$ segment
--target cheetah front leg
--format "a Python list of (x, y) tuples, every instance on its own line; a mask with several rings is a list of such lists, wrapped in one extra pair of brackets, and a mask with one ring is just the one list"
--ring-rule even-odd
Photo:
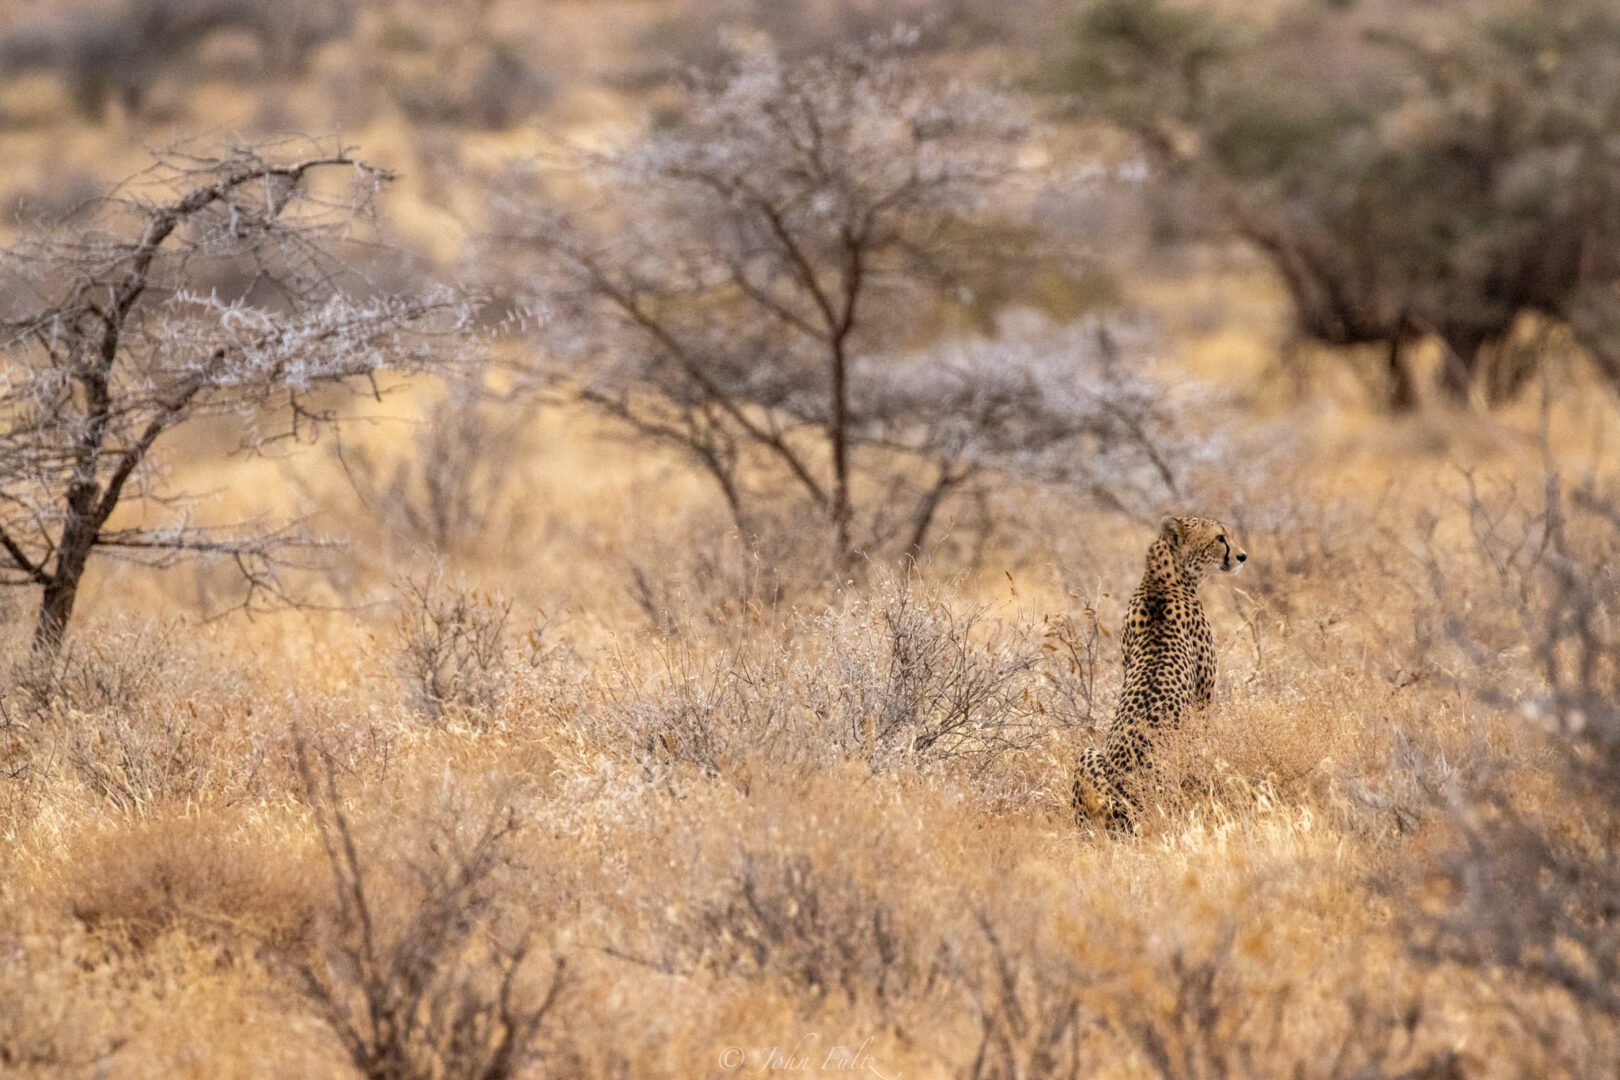
[(1111, 801), (1108, 796), (1105, 766), (1105, 760), (1095, 747), (1085, 747), (1074, 771), (1071, 804), (1076, 824), (1080, 825), (1103, 818), (1107, 812)]
[(1110, 831), (1133, 831), (1135, 801), (1119, 782), (1105, 755), (1094, 747), (1088, 747), (1083, 750), (1075, 772), (1071, 802), (1076, 824), (1080, 825), (1102, 821)]

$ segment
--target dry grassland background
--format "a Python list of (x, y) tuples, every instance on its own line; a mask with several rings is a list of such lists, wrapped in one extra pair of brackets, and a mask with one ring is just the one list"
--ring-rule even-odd
[[(43, 668), (29, 656), (37, 590), (0, 592), (7, 681), (0, 724), (0, 1075), (63, 1077), (668, 1077), (850, 1075), (881, 1077), (1480, 1077), (1613, 1075), (1620, 1062), (1615, 770), (1620, 754), (1615, 574), (1620, 503), (1614, 391), (1556, 327), (1523, 332), (1544, 362), (1507, 401), (1386, 408), (1376, 346), (1334, 350), (1296, 334), (1289, 292), (1266, 262), (1232, 239), (1152, 240), (1150, 194), (1124, 180), (1098, 189), (1064, 228), (1102, 230), (1073, 289), (1076, 315), (1140, 328), (1136, 370), (1174, 422), (1176, 491), (1139, 486), (1113, 504), (1082, 480), (991, 468), (945, 501), (920, 558), (873, 550), (828, 562), (826, 522), (787, 502), (749, 536), (691, 460), (581, 403), (568, 384), (513, 376), (546, 342), (498, 328), (484, 397), (433, 377), (386, 378), (333, 437), (244, 456), (224, 419), (178, 431), (161, 460), (204, 522), (298, 517), (325, 542), (295, 579), (302, 605), (246, 616), (234, 568), (202, 560), (159, 570), (97, 556), (58, 661)], [(255, 31), (225, 27), (151, 67), (137, 94), (49, 61), (0, 73), (6, 232), (143, 167), (150, 146), (279, 130), (331, 132), (401, 177), (381, 199), (392, 240), (444, 276), (478, 275), (492, 176), (558, 137), (612, 146), (673, 101), (665, 55), (705, 62), (720, 5), (499, 1), (466, 5), (362, 4), (294, 63), (271, 64)], [(1072, 762), (1106, 725), (1120, 682), (1119, 627), (1161, 511), (1221, 517), (1250, 553), (1244, 574), (1204, 584), (1221, 666), (1213, 709), (1167, 741), (1137, 837), (1076, 826), (1067, 802)], [(1072, 16), (1032, 3), (939, 45), (968, 75), (1036, 85), (1040, 38)], [(1064, 159), (1119, 154), (1119, 138), (1054, 109), (1048, 144)], [(9, 27), (70, 26), (69, 6), (5, 6)], [(1415, 334), (1409, 361), (1424, 381), (1444, 364), (1444, 343)]]

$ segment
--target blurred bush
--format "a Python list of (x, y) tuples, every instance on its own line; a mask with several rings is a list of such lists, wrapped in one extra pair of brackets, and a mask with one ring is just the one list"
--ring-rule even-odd
[(1509, 345), (1522, 320), (1532, 316), (1572, 325), (1607, 379), (1620, 387), (1620, 354), (1609, 313), (1620, 278), (1620, 147), (1612, 136), (1620, 106), (1620, 10), (1604, 0), (1488, 0), (1458, 5), (1328, 4), (1295, 0), (1248, 18), (1205, 0), (1096, 0), (1086, 5), (1063, 82), (1092, 114), (1130, 129), (1173, 182), (1195, 188), (1205, 206), (1274, 265), (1292, 299), (1299, 334), (1324, 344), (1384, 346), (1391, 405), (1407, 408), (1419, 397), (1405, 354), (1422, 337), (1445, 346), (1439, 389), (1452, 400), (1507, 401), (1534, 375), (1536, 360)]
[(655, 80), (688, 70), (711, 71), (728, 63), (738, 38), (762, 38), (784, 54), (803, 56), (864, 42), (891, 33), (901, 26), (912, 28), (920, 48), (932, 53), (1005, 41), (1023, 16), (1052, 7), (1046, 0), (1023, 0), (990, 5), (979, 0), (691, 0), (656, 21), (642, 36), (637, 63), (627, 75), (634, 82)]
[[(1549, 468), (1540, 492), (1471, 482), (1466, 503), (1469, 528), (1462, 550), (1478, 571), (1460, 572), (1431, 539), (1429, 558), (1436, 600), (1449, 637), (1462, 656), (1456, 680), (1485, 709), (1511, 717), (1529, 734), (1527, 753), (1496, 763), (1476, 784), (1431, 784), (1431, 805), (1449, 829), (1438, 860), (1413, 869), (1408, 881), (1418, 901), (1409, 905), (1405, 923), (1416, 953), (1432, 963), (1455, 963), (1548, 997), (1551, 1007), (1574, 1018), (1580, 1028), (1612, 1043), (1620, 1017), (1619, 870), (1611, 854), (1620, 835), (1620, 619), (1620, 489), (1610, 480), (1591, 477), (1567, 484)], [(1514, 1017), (1525, 1038), (1578, 1074), (1592, 1067), (1578, 1058), (1580, 1041), (1557, 1033), (1546, 1020)]]
[(121, 0), (115, 3), (80, 3), (62, 5), (16, 27), (0, 41), (0, 68), (12, 74), (39, 69), (58, 74), (67, 84), (81, 114), (99, 120), (114, 101), (134, 116), (143, 112), (155, 83), (166, 75), (198, 59), (199, 48), (215, 35), (234, 32), (250, 37), (262, 62), (262, 71), (239, 71), (239, 78), (255, 78), (267, 71), (300, 72), (314, 49), (349, 32), (354, 19), (351, 4), (292, 0), (270, 5), (244, 0)]

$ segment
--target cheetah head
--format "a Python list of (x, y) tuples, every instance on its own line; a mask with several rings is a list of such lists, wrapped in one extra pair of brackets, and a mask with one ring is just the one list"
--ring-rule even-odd
[(1170, 542), (1179, 566), (1196, 580), (1216, 571), (1232, 574), (1239, 572), (1248, 558), (1229, 527), (1217, 520), (1197, 517), (1166, 517), (1161, 528), (1161, 535)]

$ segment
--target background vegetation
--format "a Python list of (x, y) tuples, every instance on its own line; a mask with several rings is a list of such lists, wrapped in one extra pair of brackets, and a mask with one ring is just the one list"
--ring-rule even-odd
[[(28, 1076), (679, 1077), (854, 1072), (883, 1077), (1455, 1077), (1611, 1075), (1619, 1064), (1620, 518), (1614, 328), (1620, 25), (1602, 0), (1403, 2), (555, 0), (254, 5), (225, 0), (79, 0), (0, 6), (0, 275), (0, 646), (0, 1074)], [(1066, 805), (1071, 764), (1108, 721), (1119, 683), (1118, 626), (1160, 513), (1218, 515), (1252, 555), (1244, 575), (1205, 587), (1222, 665), (1214, 709), (1166, 744), (1140, 837), (1077, 828)]]

